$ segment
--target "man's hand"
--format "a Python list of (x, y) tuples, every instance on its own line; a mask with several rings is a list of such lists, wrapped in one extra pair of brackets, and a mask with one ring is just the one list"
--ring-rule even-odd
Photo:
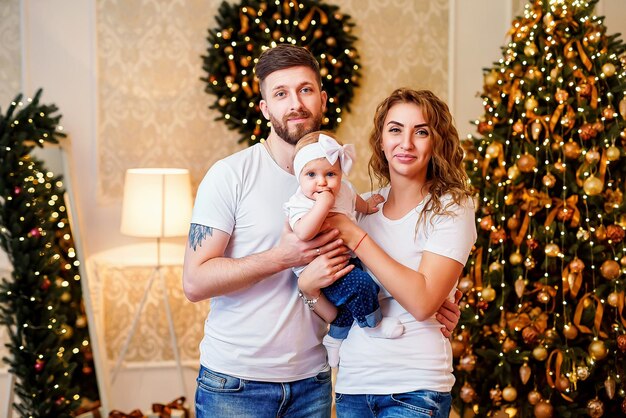
[(340, 232), (336, 229), (326, 229), (312, 240), (306, 241), (301, 241), (291, 229), (287, 221), (286, 223), (278, 246), (274, 248), (279, 252), (281, 261), (285, 264), (284, 268), (289, 268), (306, 265), (308, 264), (316, 257), (343, 246), (343, 241), (338, 238)]
[(440, 330), (446, 338), (450, 338), (460, 319), (460, 308), (458, 304), (462, 296), (462, 292), (457, 289), (455, 293), (455, 301), (454, 303), (446, 299), (439, 309), (436, 314), (436, 318), (444, 327)]

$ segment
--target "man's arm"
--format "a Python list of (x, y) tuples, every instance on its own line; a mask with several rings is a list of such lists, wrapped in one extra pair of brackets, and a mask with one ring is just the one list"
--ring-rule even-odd
[(185, 295), (190, 301), (195, 302), (247, 288), (260, 281), (274, 274), (291, 267), (307, 264), (319, 254), (323, 254), (341, 245), (341, 241), (336, 239), (339, 231), (331, 230), (310, 241), (305, 242), (300, 240), (286, 227), (277, 246), (269, 250), (240, 258), (232, 258), (224, 257), (225, 250), (230, 239), (230, 235), (220, 230), (197, 224), (191, 224), (185, 255), (183, 270), (183, 287)]

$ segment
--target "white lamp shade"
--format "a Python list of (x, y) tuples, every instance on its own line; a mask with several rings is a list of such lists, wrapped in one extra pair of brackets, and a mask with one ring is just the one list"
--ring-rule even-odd
[(165, 168), (139, 168), (126, 170), (123, 203), (122, 208), (121, 233), (129, 236), (146, 237), (166, 237), (183, 236), (188, 234), (192, 209), (192, 196), (189, 171), (185, 169)]

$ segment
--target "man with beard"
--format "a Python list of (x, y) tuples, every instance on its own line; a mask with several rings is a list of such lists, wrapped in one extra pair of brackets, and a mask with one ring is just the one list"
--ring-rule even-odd
[[(326, 360), (326, 351), (321, 342), (327, 328), (326, 322), (312, 311), (325, 312), (331, 304), (322, 297), (317, 301), (298, 297), (297, 281), (290, 268), (309, 264), (318, 257), (335, 257), (347, 250), (337, 238), (338, 230), (325, 231), (311, 241), (301, 242), (288, 227), (282, 207), (299, 186), (293, 172), (294, 146), (304, 134), (319, 130), (328, 95), (322, 89), (318, 63), (306, 49), (287, 44), (266, 50), (260, 57), (254, 71), (260, 82), (262, 98), (260, 105), (263, 114), (272, 124), (268, 139), (217, 162), (208, 171), (198, 189), (185, 256), (183, 282), (185, 295), (193, 302), (211, 298), (211, 309), (204, 326), (204, 337), (200, 345), (200, 369), (196, 394), (196, 417), (329, 417), (331, 404), (331, 372)], [(347, 254), (328, 276), (331, 282), (350, 271)], [(443, 323), (451, 330), (459, 320), (454, 312), (451, 321)]]

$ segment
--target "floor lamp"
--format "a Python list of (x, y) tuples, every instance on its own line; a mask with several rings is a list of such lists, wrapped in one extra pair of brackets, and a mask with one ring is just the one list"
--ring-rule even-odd
[(123, 346), (112, 373), (112, 382), (115, 381), (131, 340), (136, 331), (140, 316), (154, 281), (157, 277), (161, 283), (163, 298), (175, 360), (179, 371), (182, 388), (185, 395), (187, 394), (184, 377), (165, 280), (161, 268), (161, 253), (160, 242), (161, 238), (168, 237), (184, 236), (188, 234), (192, 207), (192, 198), (189, 171), (185, 169), (162, 168), (127, 169), (125, 179), (121, 226), (121, 233), (129, 236), (155, 238), (157, 249), (156, 266), (145, 289), (142, 299), (133, 319), (130, 331)]

